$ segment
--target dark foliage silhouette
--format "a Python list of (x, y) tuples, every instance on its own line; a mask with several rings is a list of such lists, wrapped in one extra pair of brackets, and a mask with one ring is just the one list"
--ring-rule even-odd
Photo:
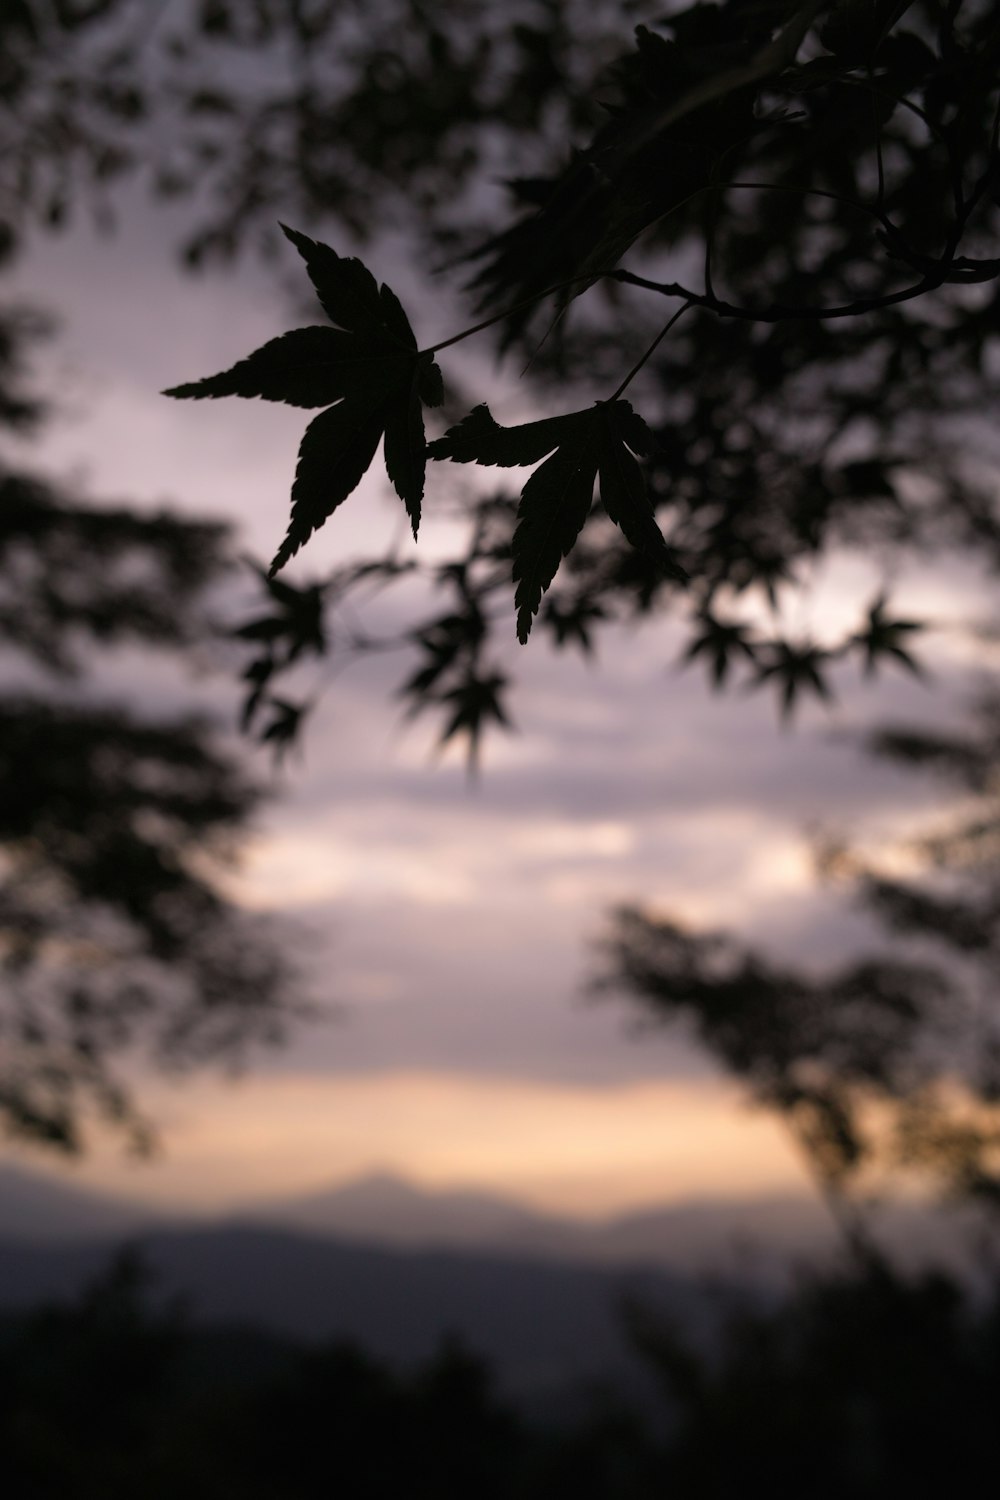
[[(221, 524), (113, 505), (95, 506), (31, 472), (20, 456), (0, 459), (0, 635), (6, 663), (0, 714), (0, 1132), (61, 1150), (79, 1150), (99, 1120), (137, 1148), (151, 1144), (153, 1129), (132, 1084), (137, 1067), (174, 1070), (211, 1060), (234, 1064), (255, 1044), (276, 1041), (297, 1008), (293, 967), (267, 932), (218, 893), (217, 873), (238, 849), (260, 796), (211, 724), (181, 709), (122, 704), (95, 670), (122, 647), (152, 648), (179, 664), (193, 659), (213, 632), (207, 598), (231, 565), (228, 532)], [(18, 308), (0, 309), (0, 430), (29, 435), (44, 422), (44, 403), (29, 389), (28, 349), (42, 322)], [(13, 6), (0, 18), (0, 38), (17, 37), (32, 13)], [(2, 257), (12, 259), (19, 245), (13, 222), (0, 238)], [(1, 66), (16, 73), (16, 44)]]
[[(127, 1059), (173, 1068), (208, 1059), (236, 1060), (254, 1043), (276, 1040), (294, 1010), (292, 966), (259, 928), (217, 893), (209, 870), (232, 855), (260, 797), (231, 756), (217, 745), (211, 726), (189, 714), (138, 712), (89, 684), (95, 653), (132, 643), (155, 647), (181, 659), (210, 632), (205, 593), (228, 566), (225, 528), (116, 507), (92, 508), (22, 470), (0, 461), (0, 635), (11, 674), (0, 696), (0, 844), (4, 866), (0, 888), (0, 1129), (60, 1149), (78, 1149), (95, 1117), (122, 1130), (134, 1146), (149, 1145), (151, 1128), (127, 1083)], [(2, 406), (22, 428), (42, 413), (22, 392), (16, 323), (7, 321)]]
[[(737, 680), (774, 690), (785, 714), (806, 697), (830, 697), (836, 663), (911, 667), (914, 628), (879, 590), (847, 633), (802, 634), (790, 622), (811, 561), (846, 543), (897, 555), (930, 544), (998, 556), (986, 452), (965, 420), (996, 396), (997, 34), (988, 0), (885, 0), (868, 8), (849, 0), (656, 7), (635, 3), (597, 14), (573, 0), (505, 8), (384, 0), (364, 8), (275, 0), (170, 8), (110, 0), (104, 5), (9, 9), (7, 90), (18, 111), (0, 187), (0, 209), (14, 225), (64, 222), (85, 198), (112, 210), (114, 181), (140, 168), (163, 195), (190, 195), (203, 221), (185, 246), (191, 265), (227, 259), (247, 245), (280, 246), (277, 219), (308, 226), (325, 214), (358, 240), (390, 226), (431, 270), (445, 259), (452, 287), (464, 277), (479, 305), (474, 329), (438, 336), (423, 358), (493, 324), (506, 348), (531, 355), (530, 396), (590, 438), (539, 453), (518, 508), (505, 490), (476, 490), (443, 461), (495, 463), (484, 420), (456, 428), (469, 399), (446, 365), (448, 434), (424, 447), (420, 406), (439, 392), (412, 387), (418, 361), (407, 324), (374, 385), (346, 400), (331, 386), (351, 329), (300, 330), (270, 347), (266, 396), (285, 398), (330, 406), (311, 425), (296, 478), (294, 545), (330, 514), (370, 464), (389, 415), (388, 473), (414, 519), (429, 451), (428, 507), (469, 518), (468, 547), (429, 569), (444, 605), (393, 638), (360, 626), (316, 636), (296, 654), (258, 650), (248, 665), (247, 726), (283, 750), (304, 728), (309, 699), (287, 675), (321, 647), (345, 659), (396, 644), (418, 657), (401, 690), (410, 707), (439, 715), (444, 735), (477, 747), (486, 728), (509, 726), (504, 639), (513, 576), (521, 639), (534, 616), (553, 644), (593, 650), (608, 622), (682, 613), (689, 621), (688, 660), (704, 662), (716, 686)], [(315, 584), (325, 613), (414, 571), (421, 551), (347, 562)], [(602, 466), (593, 435), (625, 392), (647, 426), (618, 432)], [(238, 367), (246, 395), (259, 379), (261, 353)], [(499, 203), (498, 172), (515, 216)]]
[(125, 1251), (74, 1305), (44, 1307), (22, 1321), (0, 1325), (0, 1414), (5, 1452), (5, 1483), (16, 1500), (42, 1494), (122, 1495), (143, 1471), (155, 1477), (159, 1428), (169, 1399), (184, 1333), (176, 1312), (153, 1309), (149, 1301), (146, 1270), (137, 1254)]
[(398, 1371), (347, 1345), (299, 1346), (236, 1329), (201, 1327), (155, 1296), (141, 1259), (126, 1253), (78, 1301), (0, 1321), (0, 1436), (4, 1444), (6, 1492), (15, 1500), (66, 1492), (88, 1497), (245, 1495), (250, 1500), (327, 1495), (334, 1486), (366, 1500), (389, 1500), (401, 1491), (422, 1497), (539, 1500), (557, 1493), (581, 1500), (636, 1500), (671, 1492), (714, 1500), (744, 1491), (875, 1498), (899, 1484), (919, 1500), (952, 1488), (958, 1475), (990, 1472), (993, 1417), (1000, 1388), (1000, 1307), (994, 1288), (974, 1301), (947, 1277), (932, 1275), (910, 1282), (878, 1269), (805, 1282), (779, 1306), (734, 1308), (711, 1349), (693, 1345), (658, 1314), (633, 1308), (629, 1316), (637, 1354), (651, 1383), (643, 1405), (622, 1393), (580, 1395), (558, 1421), (502, 1400), (485, 1365), (453, 1339), (419, 1367)]
[[(785, 714), (805, 695), (830, 696), (829, 669), (843, 656), (858, 655), (868, 673), (887, 662), (917, 669), (907, 645), (919, 622), (897, 618), (880, 592), (857, 629), (829, 642), (782, 634), (765, 635), (733, 611), (740, 595), (760, 594), (776, 607), (793, 591), (799, 565), (842, 541), (905, 544), (937, 537), (996, 548), (995, 520), (973, 466), (962, 457), (949, 421), (988, 400), (996, 273), (997, 112), (995, 19), (990, 6), (885, 5), (864, 16), (848, 5), (748, 7), (735, 3), (677, 11), (657, 30), (639, 26), (635, 45), (603, 79), (596, 97), (611, 115), (561, 172), (511, 185), (524, 216), (477, 246), (479, 310), (493, 315), (424, 349), (426, 359), (493, 322), (533, 353), (533, 372), (562, 407), (567, 389), (596, 388), (595, 407), (505, 430), (480, 406), (425, 449), (415, 406), (412, 466), (421, 474), (424, 460), (539, 466), (524, 485), (516, 514), (493, 498), (467, 501), (474, 519), (471, 548), (438, 570), (452, 608), (409, 632), (424, 661), (403, 689), (419, 709), (436, 704), (449, 715), (444, 731), (477, 740), (487, 714), (501, 724), (504, 675), (486, 653), (505, 572), (513, 571), (518, 637), (523, 641), (564, 556), (565, 571), (541, 618), (555, 642), (588, 645), (603, 620), (686, 603), (693, 627), (687, 659), (705, 656), (717, 687), (742, 666), (754, 684), (773, 684)], [(322, 418), (334, 440), (304, 440), (293, 495), (293, 531), (298, 542), (355, 486), (378, 445), (379, 422), (346, 421), (343, 404)], [(264, 391), (256, 372), (265, 350), (226, 375), (172, 390), (172, 395), (261, 394), (300, 403), (303, 379), (319, 382), (308, 401), (325, 401), (341, 356), (313, 364), (318, 328), (289, 335)], [(555, 302), (556, 322), (540, 343), (536, 314)], [(325, 584), (331, 598), (344, 596), (358, 579), (342, 574)], [(670, 272), (695, 260), (701, 281), (672, 279)], [(395, 372), (376, 388), (376, 402), (390, 401)], [(397, 554), (381, 564), (383, 578), (399, 574)], [(645, 422), (620, 397), (630, 385)], [(643, 324), (655, 335), (643, 354)]]
[(995, 1210), (1000, 1202), (1000, 1025), (995, 982), (1000, 926), (998, 890), (998, 700), (993, 686), (975, 703), (967, 725), (945, 733), (903, 726), (883, 727), (870, 738), (874, 753), (935, 776), (961, 794), (956, 810), (939, 814), (903, 844), (866, 850), (830, 844), (821, 850), (821, 865), (883, 929), (882, 948), (827, 972), (775, 961), (723, 933), (696, 933), (659, 914), (632, 908), (618, 912), (606, 943), (606, 984), (623, 991), (657, 1024), (686, 1024), (762, 1106), (777, 1111), (800, 1141), (834, 1212), (857, 1247), (870, 1250), (862, 1207), (865, 1195), (909, 1174), (952, 1198)]
[(957, 1475), (989, 1474), (991, 1414), (1000, 1391), (1000, 1326), (996, 1293), (974, 1304), (947, 1277), (932, 1275), (911, 1283), (877, 1268), (803, 1286), (782, 1308), (766, 1313), (746, 1311), (731, 1318), (718, 1353), (708, 1359), (646, 1313), (635, 1320), (636, 1340), (669, 1399), (679, 1404), (673, 1438), (664, 1457), (663, 1491), (714, 1499), (748, 1490), (776, 1494), (807, 1493), (821, 1500), (838, 1496), (875, 1497), (898, 1485), (909, 1495), (930, 1497), (954, 1486)]

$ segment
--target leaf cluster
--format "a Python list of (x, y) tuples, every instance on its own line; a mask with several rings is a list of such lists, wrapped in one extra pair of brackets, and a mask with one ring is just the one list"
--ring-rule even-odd
[(648, 552), (666, 575), (683, 581), (686, 575), (659, 531), (635, 454), (648, 454), (655, 444), (651, 432), (626, 400), (597, 404), (594, 409), (508, 428), (497, 425), (486, 406), (480, 406), (429, 448), (431, 457), (501, 467), (538, 465), (522, 489), (512, 547), (518, 639), (526, 643), (533, 619), (563, 557), (571, 551), (591, 512), (595, 484), (599, 479), (602, 508), (631, 544)]
[[(554, 645), (592, 649), (605, 623), (687, 604), (691, 626), (684, 659), (705, 661), (714, 687), (726, 687), (740, 663), (751, 686), (773, 687), (786, 717), (807, 697), (830, 699), (834, 666), (853, 658), (868, 676), (884, 662), (920, 671), (908, 645), (921, 622), (899, 618), (880, 594), (862, 628), (838, 641), (795, 638), (782, 631), (781, 615), (807, 564), (843, 540), (895, 550), (946, 536), (949, 545), (985, 547), (1000, 558), (1000, 532), (991, 498), (950, 437), (946, 419), (987, 400), (996, 383), (986, 352), (996, 318), (995, 257), (982, 251), (996, 227), (995, 44), (986, 7), (975, 3), (942, 17), (925, 4), (857, 30), (842, 6), (753, 10), (730, 4), (682, 11), (644, 27), (603, 83), (604, 120), (553, 174), (518, 178), (510, 184), (517, 219), (475, 246), (475, 289), (506, 344), (523, 343), (556, 411), (581, 372), (615, 393), (561, 415), (504, 428), (481, 402), (426, 449), (439, 462), (528, 469), (509, 536), (489, 558), (476, 539), (487, 501), (468, 499), (471, 544), (459, 559), (480, 617), (492, 631), (504, 582), (500, 553), (508, 547), (520, 640), (538, 619)], [(623, 256), (645, 273), (679, 247), (704, 265), (701, 285), (684, 285), (620, 267)], [(622, 380), (623, 350), (648, 340), (649, 302), (667, 298), (676, 312)], [(427, 680), (426, 704), (451, 714), (430, 659), (408, 678), (410, 696)], [(772, 611), (774, 629), (751, 628), (732, 608), (741, 594)], [(550, 337), (534, 341), (535, 316), (554, 305), (560, 314)], [(403, 636), (425, 653), (436, 632), (431, 617)], [(918, 502), (908, 480), (919, 471), (923, 492)], [(492, 663), (483, 681), (506, 675)]]

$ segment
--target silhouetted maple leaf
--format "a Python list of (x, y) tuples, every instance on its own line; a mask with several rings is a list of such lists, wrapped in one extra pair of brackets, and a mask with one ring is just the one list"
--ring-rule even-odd
[(635, 453), (649, 454), (655, 445), (652, 434), (627, 401), (599, 402), (591, 409), (508, 428), (497, 423), (485, 405), (479, 406), (427, 450), (432, 458), (506, 467), (527, 466), (543, 461), (523, 486), (512, 547), (518, 639), (526, 643), (533, 618), (562, 558), (570, 551), (590, 513), (597, 478), (605, 511), (632, 544), (654, 555), (668, 572), (679, 578), (686, 576), (658, 528)]
[(452, 706), (452, 712), (441, 734), (440, 741), (442, 745), (460, 734), (468, 735), (468, 767), (471, 774), (477, 770), (480, 738), (486, 723), (491, 719), (502, 726), (510, 728), (510, 721), (502, 704), (501, 695), (507, 684), (507, 678), (499, 672), (492, 672), (481, 676), (471, 671), (455, 688), (441, 695), (441, 701)]
[(405, 505), (416, 537), (423, 494), (426, 450), (421, 404), (436, 405), (444, 398), (441, 374), (431, 355), (419, 352), (408, 318), (390, 287), (379, 284), (359, 259), (340, 257), (332, 248), (282, 225), (302, 257), (324, 310), (338, 328), (310, 327), (291, 331), (269, 342), (230, 369), (212, 377), (170, 388), (164, 394), (179, 398), (258, 397), (303, 407), (328, 407), (308, 426), (300, 447), (292, 493), (292, 511), (288, 532), (270, 568), (272, 574), (285, 564), (355, 488), (369, 468), (381, 439), (388, 477)]
[(732, 657), (738, 653), (751, 662), (756, 660), (756, 651), (750, 627), (739, 622), (723, 622), (706, 610), (700, 616), (701, 631), (691, 642), (683, 657), (684, 663), (689, 663), (699, 656), (706, 656), (709, 662), (713, 686), (718, 687), (724, 683), (728, 674)]
[(788, 719), (801, 692), (807, 689), (827, 701), (832, 697), (831, 692), (823, 676), (822, 667), (831, 660), (831, 652), (808, 643), (796, 647), (786, 641), (775, 641), (768, 644), (770, 658), (758, 667), (756, 682), (774, 680), (780, 685), (782, 718)]
[(273, 716), (260, 733), (259, 738), (261, 743), (269, 743), (273, 747), (276, 762), (280, 765), (288, 751), (296, 741), (300, 731), (301, 722), (309, 709), (309, 704), (296, 704), (287, 700), (273, 697), (268, 700), (268, 706), (273, 712)]
[(883, 593), (872, 603), (865, 629), (853, 637), (853, 643), (861, 646), (865, 653), (865, 670), (868, 675), (874, 674), (881, 658), (891, 656), (915, 675), (923, 676), (923, 668), (901, 644), (901, 639), (925, 628), (920, 622), (904, 619), (892, 619), (886, 616), (887, 598)]
[(279, 643), (284, 644), (286, 664), (294, 662), (302, 652), (308, 650), (320, 655), (325, 653), (327, 642), (327, 630), (324, 613), (325, 588), (321, 583), (298, 587), (267, 575), (265, 570), (252, 563), (254, 571), (260, 573), (265, 589), (276, 607), (272, 613), (257, 617), (236, 628), (233, 633), (237, 638), (259, 642), (272, 652)]
[(590, 627), (607, 618), (607, 612), (596, 602), (585, 597), (580, 597), (570, 602), (549, 598), (542, 618), (544, 624), (551, 629), (557, 645), (561, 646), (572, 642), (578, 645), (585, 655), (592, 656), (595, 651)]

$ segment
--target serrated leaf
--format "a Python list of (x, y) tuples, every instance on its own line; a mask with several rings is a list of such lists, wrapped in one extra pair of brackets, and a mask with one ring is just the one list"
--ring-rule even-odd
[(644, 456), (650, 456), (658, 451), (659, 445), (654, 435), (644, 420), (634, 409), (628, 401), (618, 400), (608, 408), (616, 435), (635, 453)]
[(314, 417), (302, 439), (292, 491), (292, 510), (288, 532), (271, 565), (272, 574), (285, 564), (357, 486), (373, 461), (383, 430), (383, 411), (355, 401), (344, 401)]
[(419, 371), (415, 369), (408, 389), (386, 407), (384, 427), (384, 460), (389, 478), (406, 507), (415, 538), (419, 527), (426, 463), (426, 445), (419, 389)]
[(301, 444), (292, 495), (292, 515), (287, 534), (271, 566), (271, 574), (284, 564), (355, 488), (370, 465), (382, 435), (387, 473), (405, 506), (416, 537), (421, 511), (427, 452), (421, 403), (438, 404), (443, 398), (442, 375), (430, 352), (421, 354), (405, 311), (390, 288), (379, 284), (359, 260), (339, 256), (333, 249), (283, 225), (284, 232), (306, 261), (308, 273), (327, 313), (340, 327), (297, 329), (270, 342), (228, 370), (203, 380), (171, 388), (163, 394), (184, 398), (232, 396), (259, 397), (305, 407), (329, 406), (308, 428)]
[(656, 446), (652, 433), (627, 401), (595, 404), (592, 409), (507, 428), (497, 423), (485, 404), (477, 407), (426, 450), (432, 458), (504, 467), (527, 466), (545, 460), (523, 488), (513, 546), (519, 640), (525, 641), (543, 593), (555, 575), (560, 559), (570, 550), (589, 513), (595, 480), (599, 472), (605, 511), (633, 545), (655, 556), (662, 566), (680, 580), (688, 577), (659, 531), (640, 468), (629, 449), (648, 452)]
[(538, 462), (565, 440), (570, 426), (587, 413), (576, 413), (512, 427), (504, 427), (495, 421), (486, 404), (476, 407), (442, 437), (428, 446), (428, 456), (435, 459), (446, 459), (462, 463), (474, 462), (482, 465), (506, 467), (529, 466)]
[(167, 389), (162, 394), (180, 399), (198, 399), (227, 397), (260, 398), (306, 408), (326, 406), (365, 387), (377, 387), (399, 379), (409, 366), (406, 356), (388, 352), (384, 343), (363, 342), (355, 335), (324, 327), (308, 327), (290, 331), (270, 341), (229, 369), (211, 377)]
[(444, 388), (441, 370), (433, 358), (424, 355), (418, 363), (418, 389), (421, 400), (425, 406), (434, 407), (441, 405), (444, 400)]
[(566, 445), (560, 448), (531, 475), (523, 489), (512, 546), (518, 640), (526, 642), (543, 594), (553, 579), (562, 558), (571, 550), (590, 512), (597, 473), (597, 456), (591, 446)]
[(380, 308), (383, 325), (387, 332), (412, 351), (417, 351), (417, 342), (408, 318), (397, 297), (387, 285), (382, 283), (379, 294)]
[(332, 248), (282, 224), (283, 232), (305, 260), (307, 271), (321, 304), (333, 323), (346, 330), (358, 333), (372, 333), (384, 327), (384, 317), (377, 281), (360, 260), (352, 257), (341, 257)]
[(686, 580), (687, 575), (668, 546), (660, 531), (639, 465), (626, 445), (626, 433), (630, 433), (634, 443), (653, 443), (652, 434), (627, 402), (616, 402), (613, 407), (604, 409), (604, 420), (601, 432), (599, 466), (601, 500), (608, 516), (633, 546), (654, 556), (678, 579)]

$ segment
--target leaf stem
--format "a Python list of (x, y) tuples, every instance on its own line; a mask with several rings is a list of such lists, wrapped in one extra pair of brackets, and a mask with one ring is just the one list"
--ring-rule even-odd
[(609, 400), (609, 404), (619, 399), (630, 383), (652, 356), (658, 346), (681, 316), (688, 310), (690, 302), (684, 302), (681, 307), (677, 309), (657, 335), (638, 361), (631, 369)]

